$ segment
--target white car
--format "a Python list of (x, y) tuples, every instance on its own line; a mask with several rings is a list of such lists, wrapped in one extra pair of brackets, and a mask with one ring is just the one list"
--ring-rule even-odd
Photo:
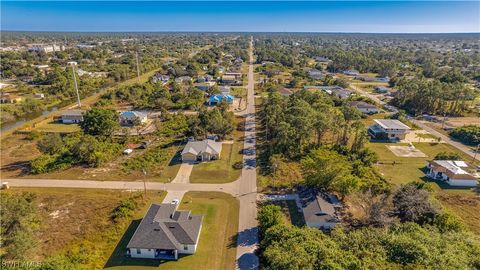
[(181, 202), (180, 201), (179, 199), (176, 199), (172, 200), (171, 204), (173, 204), (177, 205)]
[(123, 152), (123, 154), (128, 155), (132, 153), (134, 151), (131, 149), (125, 149)]

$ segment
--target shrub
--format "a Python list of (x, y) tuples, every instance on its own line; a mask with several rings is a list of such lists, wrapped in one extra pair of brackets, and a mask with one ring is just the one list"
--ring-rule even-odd
[(451, 137), (452, 137), (466, 144), (471, 145), (475, 145), (480, 144), (480, 126), (470, 125), (466, 126), (460, 127), (454, 129), (449, 133)]
[(137, 208), (137, 203), (135, 199), (133, 198), (129, 198), (120, 202), (120, 204), (113, 210), (111, 214), (111, 218), (114, 222), (118, 222), (120, 219), (125, 218), (131, 216), (133, 210)]

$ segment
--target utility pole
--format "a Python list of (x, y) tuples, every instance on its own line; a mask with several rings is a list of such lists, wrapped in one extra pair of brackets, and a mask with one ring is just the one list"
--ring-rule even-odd
[(137, 76), (137, 80), (139, 84), (140, 82), (140, 72), (139, 61), (138, 50), (137, 48), (136, 55), (136, 62)]
[(477, 146), (475, 152), (474, 150), (474, 155), (472, 160), (472, 164), (475, 162), (476, 158), (476, 156), (478, 152), (480, 149), (480, 142)]
[(81, 108), (81, 103), (79, 93), (76, 77), (75, 71), (75, 67), (77, 64), (77, 62), (68, 62), (67, 64), (71, 66), (72, 68), (72, 74), (74, 81), (75, 91), (76, 89), (77, 100), (78, 108)]
[(143, 175), (144, 175), (143, 179), (144, 185), (144, 200), (145, 200), (147, 196), (146, 181), (146, 177), (147, 173), (145, 169), (142, 169)]

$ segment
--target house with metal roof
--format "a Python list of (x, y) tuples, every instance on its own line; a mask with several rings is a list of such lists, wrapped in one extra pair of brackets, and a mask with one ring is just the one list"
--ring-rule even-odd
[(478, 185), (478, 180), (473, 175), (466, 171), (468, 165), (464, 161), (444, 160), (433, 160), (429, 161), (427, 174), (428, 177), (437, 180), (443, 181), (451, 186), (467, 186), (474, 187)]
[(387, 140), (394, 141), (405, 140), (406, 134), (410, 131), (410, 127), (409, 127), (400, 121), (395, 119), (374, 119), (375, 124), (371, 125), (368, 130), (369, 135), (374, 139), (381, 140)]
[(69, 111), (65, 111), (61, 112), (61, 114), (59, 118), (60, 122), (64, 124), (70, 124), (83, 122), (84, 119), (83, 114), (86, 112), (83, 110), (67, 110)]
[(226, 101), (227, 103), (231, 103), (234, 101), (235, 97), (231, 95), (226, 95), (222, 94), (220, 95), (214, 95), (210, 96), (207, 103), (209, 104), (207, 105), (215, 105), (222, 101)]
[(146, 123), (148, 119), (147, 114), (142, 112), (134, 111), (123, 111), (125, 112), (121, 112), (119, 117), (120, 125), (125, 126), (130, 126), (134, 125), (137, 120), (137, 118), (140, 123)]
[(143, 258), (177, 260), (179, 254), (195, 254), (200, 235), (202, 224), (203, 216), (199, 215), (192, 215), (191, 211), (183, 210), (177, 210), (178, 204), (152, 204), (127, 245), (126, 255), (130, 257), (135, 258)]
[(184, 162), (208, 161), (220, 159), (220, 156), (222, 148), (222, 143), (207, 139), (202, 141), (189, 141), (186, 145), (181, 154), (182, 160)]
[(355, 108), (361, 112), (367, 114), (373, 114), (378, 113), (379, 110), (378, 109), (375, 105), (362, 101), (351, 101), (353, 102), (349, 102), (348, 105)]

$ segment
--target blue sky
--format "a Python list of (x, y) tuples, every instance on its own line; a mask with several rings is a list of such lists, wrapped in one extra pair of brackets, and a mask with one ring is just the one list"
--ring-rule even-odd
[(263, 2), (243, 1), (215, 1), (211, 2), (195, 1), (146, 1), (142, 2), (118, 1), (97, 1), (93, 2), (79, 1), (50, 2), (40, 1), (27, 2), (23, 1), (7, 1), (1, 0), (1, 30), (38, 31), (81, 31), (92, 32), (115, 31), (221, 31), (262, 32), (375, 32), (379, 33), (480, 32), (480, 1), (323, 1), (284, 1), (280, 2), (268, 1)]

